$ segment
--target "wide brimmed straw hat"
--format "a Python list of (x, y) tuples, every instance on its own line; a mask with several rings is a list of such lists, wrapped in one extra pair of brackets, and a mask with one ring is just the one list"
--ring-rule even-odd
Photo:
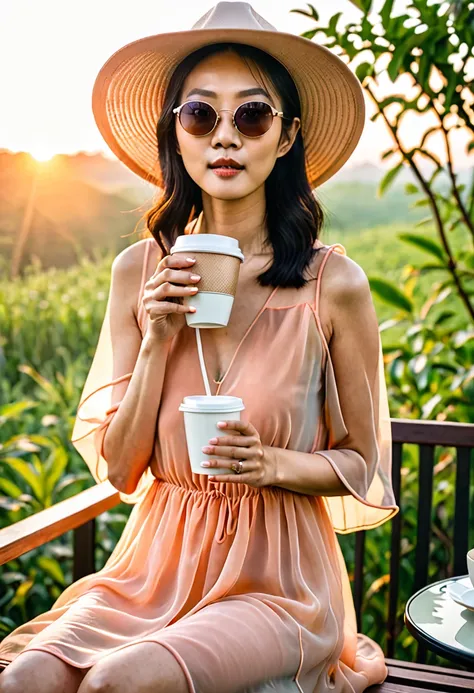
[(279, 31), (263, 18), (247, 2), (218, 2), (190, 30), (152, 35), (127, 44), (112, 55), (100, 70), (93, 89), (92, 108), (99, 130), (112, 151), (129, 168), (144, 179), (162, 188), (162, 181), (158, 158), (156, 129), (167, 85), (175, 68), (188, 54), (205, 45), (219, 42), (234, 42), (246, 44), (266, 51), (285, 66), (295, 82), (301, 102), (301, 125), (305, 148), (307, 174), (311, 187), (315, 188), (336, 173), (349, 158), (361, 136), (365, 117), (364, 97), (359, 81), (343, 61), (324, 47), (300, 36)]

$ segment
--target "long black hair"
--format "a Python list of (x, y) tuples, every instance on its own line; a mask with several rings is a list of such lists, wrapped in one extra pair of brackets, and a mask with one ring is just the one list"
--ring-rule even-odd
[[(189, 176), (177, 151), (178, 146), (173, 109), (178, 105), (185, 79), (196, 65), (209, 56), (219, 53), (231, 51), (239, 55), (252, 68), (252, 62), (264, 73), (280, 97), (286, 118), (282, 119), (283, 129), (296, 117), (301, 118), (301, 108), (297, 88), (289, 73), (281, 63), (266, 52), (254, 47), (238, 43), (218, 43), (205, 46), (186, 56), (176, 68), (171, 77), (165, 92), (161, 114), (157, 126), (157, 136), (160, 168), (162, 173), (164, 191), (156, 204), (146, 212), (145, 217), (148, 229), (159, 245), (164, 255), (168, 254), (178, 235), (182, 235), (186, 226), (202, 212), (202, 190)], [(290, 150), (284, 156), (277, 158), (275, 165), (265, 182), (266, 207), (265, 222), (268, 234), (267, 244), (273, 248), (273, 264), (257, 278), (261, 286), (275, 286), (301, 288), (308, 283), (303, 274), (317, 252), (313, 246), (320, 233), (324, 219), (323, 210), (313, 195), (306, 175), (304, 144), (300, 129)]]

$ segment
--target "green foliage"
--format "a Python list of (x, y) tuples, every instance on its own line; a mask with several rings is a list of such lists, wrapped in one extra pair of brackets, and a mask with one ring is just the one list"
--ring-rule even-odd
[[(450, 286), (458, 295), (471, 324), (474, 320), (474, 169), (467, 185), (460, 183), (452, 151), (452, 139), (456, 130), (462, 130), (466, 137), (466, 152), (471, 151), (474, 145), (473, 79), (470, 68), (474, 60), (474, 4), (466, 1), (447, 3), (437, 0), (428, 4), (423, 0), (410, 0), (400, 14), (396, 14), (392, 0), (385, 0), (375, 13), (370, 2), (354, 2), (362, 11), (361, 21), (341, 27), (341, 12), (333, 15), (326, 26), (319, 22), (311, 4), (307, 10), (295, 10), (317, 23), (312, 34), (346, 60), (353, 68), (374, 107), (373, 120), (382, 119), (393, 141), (393, 146), (381, 155), (383, 160), (394, 158), (394, 163), (379, 182), (378, 197), (386, 194), (405, 168), (410, 170), (416, 181), (407, 184), (406, 193), (417, 196), (411, 208), (426, 207), (430, 214), (419, 220), (416, 226), (423, 229), (432, 222), (438, 237), (436, 241), (414, 233), (401, 239), (434, 255), (439, 263), (424, 264), (419, 273), (444, 269), (447, 276), (443, 288)], [(407, 114), (427, 114), (426, 126), (417, 143), (409, 149), (403, 146), (400, 128)], [(446, 166), (442, 162), (430, 146), (434, 134), (443, 142), (446, 153)], [(378, 289), (397, 306), (404, 300), (395, 296), (396, 290), (379, 284)], [(410, 96), (397, 91), (398, 77), (410, 78)], [(379, 89), (388, 76), (393, 85), (393, 93), (379, 97)], [(453, 231), (460, 229), (464, 238), (456, 254), (451, 236)], [(428, 174), (426, 164), (431, 168)]]
[[(96, 264), (84, 258), (79, 265), (66, 271), (54, 269), (43, 272), (36, 266), (28, 267), (24, 278), (0, 283), (0, 370), (3, 374), (0, 383), (0, 527), (5, 527), (76, 494), (95, 483), (70, 440), (80, 392), (92, 359), (105, 309), (110, 277), (110, 268), (114, 255)], [(72, 532), (67, 534), (0, 567), (0, 580), (4, 588), (0, 594), (0, 639), (22, 623), (50, 609), (65, 587), (72, 582)], [(103, 566), (118, 540), (132, 507), (120, 505), (114, 512), (103, 513), (97, 520), (97, 565)]]

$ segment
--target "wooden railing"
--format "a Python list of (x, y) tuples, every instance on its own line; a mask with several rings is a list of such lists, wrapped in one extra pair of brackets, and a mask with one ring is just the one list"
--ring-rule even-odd
[[(397, 613), (399, 598), (399, 576), (401, 541), (401, 526), (403, 515), (403, 500), (400, 496), (403, 444), (417, 444), (419, 449), (419, 489), (417, 513), (417, 531), (414, 561), (415, 569), (411, 593), (416, 592), (428, 583), (429, 550), (431, 533), (434, 455), (436, 446), (455, 447), (456, 453), (455, 510), (453, 536), (454, 556), (452, 566), (453, 576), (467, 573), (466, 558), (468, 547), (470, 482), (470, 464), (474, 442), (474, 425), (449, 422), (440, 422), (403, 419), (392, 419), (392, 479), (396, 501), (402, 509), (392, 520), (390, 564), (389, 601), (387, 620), (387, 640), (386, 655), (390, 658), (394, 656), (397, 627)], [(364, 555), (366, 532), (356, 532), (354, 599), (359, 631), (361, 628), (362, 602), (364, 591)], [(426, 662), (426, 649), (419, 644), (417, 651), (417, 662)]]
[[(431, 528), (434, 458), (435, 446), (452, 447), (456, 448), (455, 512), (453, 538), (454, 555), (453, 560), (453, 575), (466, 574), (466, 554), (468, 547), (470, 476), (471, 457), (474, 444), (474, 425), (444, 422), (392, 419), (392, 476), (396, 500), (400, 505), (401, 467), (403, 445), (409, 443), (419, 445), (419, 487), (417, 533), (415, 553), (415, 571), (411, 594), (427, 584)], [(120, 503), (119, 494), (109, 482), (104, 482), (19, 522), (0, 530), (0, 565), (12, 560), (56, 538), (70, 530), (74, 530), (74, 550), (73, 581), (95, 572), (95, 518)], [(388, 639), (386, 653), (388, 659), (394, 656), (399, 596), (399, 573), (403, 503), (400, 511), (392, 520), (389, 597), (387, 628)], [(364, 591), (364, 553), (366, 532), (355, 532), (355, 556), (354, 599), (359, 631), (361, 627), (362, 602)], [(424, 663), (426, 656), (424, 648), (419, 646), (416, 661)]]

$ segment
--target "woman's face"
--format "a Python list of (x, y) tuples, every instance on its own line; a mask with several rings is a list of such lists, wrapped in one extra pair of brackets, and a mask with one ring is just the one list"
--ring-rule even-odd
[[(262, 87), (254, 78), (247, 64), (236, 53), (221, 53), (206, 58), (191, 71), (183, 85), (180, 104), (189, 100), (202, 100), (212, 105), (218, 112), (222, 109), (229, 109), (219, 113), (220, 119), (214, 130), (208, 135), (197, 137), (185, 131), (176, 116), (176, 131), (178, 143), (178, 151), (182, 157), (185, 168), (196, 184), (211, 197), (224, 200), (234, 200), (246, 197), (262, 186), (274, 167), (277, 158), (286, 154), (292, 146), (300, 125), (299, 119), (295, 118), (287, 134), (282, 129), (282, 118), (275, 117), (269, 130), (258, 138), (250, 138), (241, 134), (233, 125), (232, 114), (238, 106), (245, 102), (254, 100), (268, 103), (279, 111), (283, 110), (280, 98), (269, 86), (262, 92)], [(221, 176), (210, 167), (220, 157), (233, 159), (245, 167), (237, 175)]]

